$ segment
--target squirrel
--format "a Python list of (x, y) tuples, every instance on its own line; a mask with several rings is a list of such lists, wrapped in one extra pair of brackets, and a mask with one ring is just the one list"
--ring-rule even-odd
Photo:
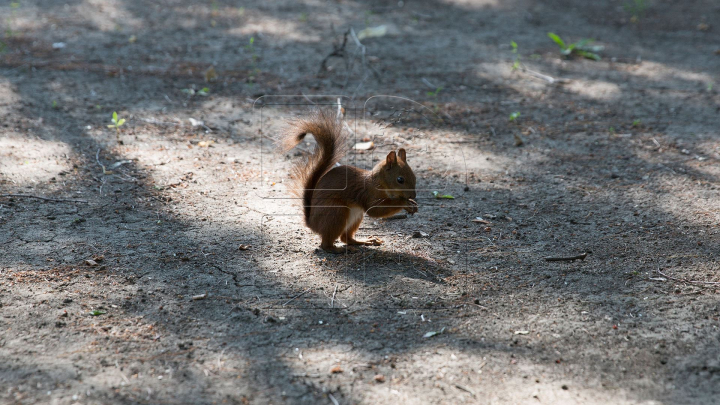
[(408, 163), (405, 149), (389, 152), (386, 157), (369, 170), (346, 165), (338, 165), (339, 160), (347, 153), (347, 137), (343, 131), (340, 119), (327, 112), (320, 111), (307, 118), (294, 121), (282, 140), (284, 150), (288, 151), (296, 146), (310, 133), (318, 144), (314, 152), (305, 160), (294, 165), (290, 178), (295, 182), (295, 194), (302, 198), (305, 224), (322, 238), (320, 247), (326, 252), (335, 253), (347, 252), (346, 248), (335, 246), (337, 238), (346, 245), (379, 246), (384, 242), (376, 237), (365, 240), (356, 240), (354, 236), (362, 221), (365, 213), (374, 218), (384, 218), (405, 210), (412, 215), (418, 211), (415, 188), (416, 178)]

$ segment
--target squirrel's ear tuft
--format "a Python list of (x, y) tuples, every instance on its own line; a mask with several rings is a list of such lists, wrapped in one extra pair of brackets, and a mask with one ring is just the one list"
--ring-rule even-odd
[(401, 161), (406, 162), (406, 153), (405, 149), (401, 148), (398, 151), (398, 157)]
[(397, 157), (395, 151), (392, 151), (387, 155), (386, 160), (387, 168), (391, 168), (395, 165), (397, 164)]

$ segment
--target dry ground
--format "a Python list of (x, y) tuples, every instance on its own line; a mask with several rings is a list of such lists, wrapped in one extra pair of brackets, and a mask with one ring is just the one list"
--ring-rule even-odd
[[(712, 404), (720, 398), (719, 195), (718, 73), (720, 69), (720, 7), (713, 1), (452, 0), (407, 2), (307, 1), (262, 2), (162, 0), (22, 0), (1, 3), (0, 106), (0, 194), (20, 194), (83, 202), (0, 196), (0, 403), (160, 403), (573, 403)], [(303, 227), (299, 209), (285, 187), (292, 154), (278, 155), (271, 144), (288, 119), (337, 100), (339, 95), (355, 138), (373, 137), (379, 148), (369, 153), (348, 155), (347, 162), (366, 167), (393, 146), (404, 146), (419, 178), (420, 213), (405, 220), (365, 221), (360, 233), (381, 236), (387, 244), (340, 257), (317, 252), (318, 239)], [(552, 31), (571, 42), (590, 37), (605, 47), (602, 60), (563, 59), (546, 34)], [(353, 38), (348, 41), (345, 58), (331, 58), (321, 73), (321, 62), (349, 27), (359, 30), (385, 24), (386, 36), (364, 39), (366, 65), (361, 64)], [(554, 84), (513, 68), (512, 40), (527, 69), (567, 80)], [(585, 261), (547, 263), (543, 257), (573, 255), (592, 251)], [(107, 127), (114, 111), (127, 120), (118, 132)], [(433, 199), (433, 190), (455, 196), (454, 200)]]

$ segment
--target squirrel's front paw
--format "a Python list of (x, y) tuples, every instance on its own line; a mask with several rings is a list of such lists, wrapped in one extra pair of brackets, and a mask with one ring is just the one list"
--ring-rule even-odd
[(405, 208), (405, 209), (409, 215), (410, 213), (411, 215), (417, 212), (418, 212), (418, 204), (416, 201), (412, 199), (408, 199), (408, 204)]

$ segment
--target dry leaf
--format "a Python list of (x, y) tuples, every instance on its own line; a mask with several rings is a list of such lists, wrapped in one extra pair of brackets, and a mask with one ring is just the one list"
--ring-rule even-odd
[(217, 78), (217, 74), (215, 69), (214, 66), (209, 67), (204, 73), (205, 81), (207, 82), (211, 82), (216, 80)]
[(381, 383), (385, 382), (385, 376), (381, 374), (378, 374), (374, 376), (374, 380), (377, 382)]
[(89, 259), (87, 260), (85, 260), (85, 264), (91, 267), (97, 266), (97, 262), (95, 260)]
[(344, 372), (343, 371), (343, 370), (339, 365), (337, 366), (336, 366), (331, 369), (331, 373), (335, 374)]
[(371, 140), (370, 142), (365, 142), (357, 143), (354, 145), (353, 149), (358, 150), (369, 150), (373, 148), (374, 148), (374, 144)]
[(205, 294), (196, 295), (192, 297), (192, 300), (202, 300), (206, 298), (207, 297), (207, 293), (203, 293)]
[(249, 245), (245, 245), (241, 244), (238, 248), (238, 250), (245, 251), (250, 249), (252, 247)]

